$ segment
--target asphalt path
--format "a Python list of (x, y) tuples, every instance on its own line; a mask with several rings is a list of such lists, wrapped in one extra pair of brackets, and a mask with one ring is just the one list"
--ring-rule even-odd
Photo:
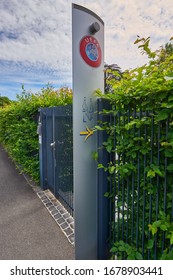
[(3, 260), (70, 260), (74, 259), (74, 248), (68, 241), (59, 227), (48, 212), (42, 202), (23, 176), (15, 166), (4, 149), (0, 145), (0, 259)]

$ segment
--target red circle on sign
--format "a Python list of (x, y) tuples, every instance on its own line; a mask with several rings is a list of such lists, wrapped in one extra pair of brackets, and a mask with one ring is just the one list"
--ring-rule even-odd
[(80, 43), (80, 53), (85, 62), (92, 67), (99, 67), (101, 63), (101, 60), (102, 54), (100, 45), (96, 38), (95, 38), (92, 36), (87, 36), (83, 37)]

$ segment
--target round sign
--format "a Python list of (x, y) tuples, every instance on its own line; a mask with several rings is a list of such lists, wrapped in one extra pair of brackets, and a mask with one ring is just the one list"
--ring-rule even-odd
[(95, 38), (92, 36), (86, 36), (84, 37), (83, 37), (80, 43), (80, 53), (85, 62), (92, 67), (99, 67), (101, 63), (101, 56), (102, 58), (101, 48), (99, 43), (96, 38)]

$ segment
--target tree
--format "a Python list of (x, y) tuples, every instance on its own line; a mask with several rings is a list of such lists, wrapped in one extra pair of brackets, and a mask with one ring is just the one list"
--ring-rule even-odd
[(112, 92), (112, 85), (113, 81), (118, 80), (118, 81), (120, 80), (122, 76), (122, 72), (120, 67), (116, 64), (106, 64), (104, 65), (105, 73), (105, 92), (110, 92), (108, 93)]
[(169, 56), (173, 55), (173, 44), (169, 42), (170, 43), (166, 43), (165, 46), (162, 46), (161, 49), (159, 56), (158, 62), (160, 63), (165, 61), (165, 59)]
[(0, 107), (4, 107), (6, 105), (10, 104), (11, 102), (9, 98), (5, 96), (1, 96), (1, 93), (0, 95)]

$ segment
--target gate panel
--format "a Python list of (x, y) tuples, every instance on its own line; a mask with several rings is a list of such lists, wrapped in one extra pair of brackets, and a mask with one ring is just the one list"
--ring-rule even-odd
[(72, 106), (71, 105), (67, 106), (54, 108), (55, 124), (55, 156), (56, 160), (55, 177), (55, 195), (58, 196), (62, 203), (72, 215), (73, 207), (73, 148), (72, 125)]
[(49, 188), (71, 214), (73, 214), (73, 146), (72, 123), (72, 105), (65, 106), (56, 107), (48, 108), (44, 108), (40, 109), (41, 133), (40, 158), (40, 167), (41, 185), (43, 189)]

